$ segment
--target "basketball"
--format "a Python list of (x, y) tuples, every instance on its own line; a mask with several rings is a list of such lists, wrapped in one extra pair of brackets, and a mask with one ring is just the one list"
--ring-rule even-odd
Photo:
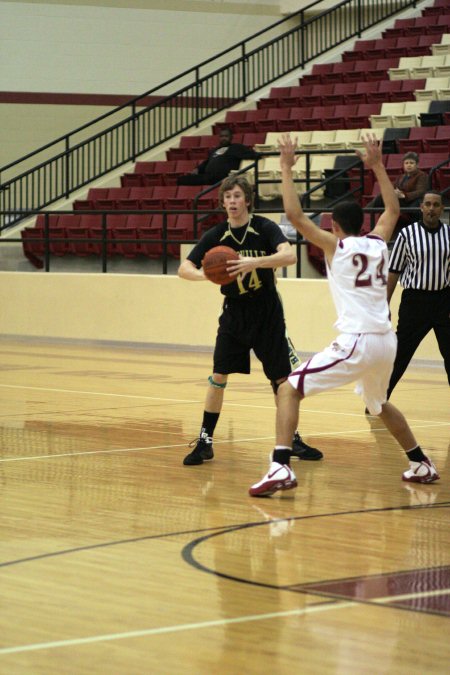
[(228, 260), (239, 260), (239, 254), (233, 249), (227, 246), (218, 246), (209, 250), (205, 255), (202, 261), (202, 266), (206, 277), (214, 283), (221, 285), (225, 285), (230, 283), (235, 280), (235, 277), (230, 277), (226, 269)]

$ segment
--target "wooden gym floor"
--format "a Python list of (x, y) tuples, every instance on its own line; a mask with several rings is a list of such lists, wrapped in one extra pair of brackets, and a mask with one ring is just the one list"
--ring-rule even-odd
[(292, 461), (300, 486), (294, 491), (264, 499), (249, 498), (247, 488), (264, 475), (273, 443), (274, 405), (271, 391), (256, 361), (252, 375), (231, 377), (215, 439), (216, 459), (199, 467), (182, 466), (188, 443), (198, 435), (211, 353), (8, 340), (0, 341), (2, 380), (0, 384), (1, 418), (0, 633), (0, 674), (147, 674), (244, 675), (262, 673), (444, 675), (449, 665), (450, 575), (449, 390), (443, 368), (410, 369), (391, 398), (406, 414), (419, 440), (435, 461), (442, 480), (430, 485), (411, 486), (400, 481), (407, 462), (378, 420), (364, 416), (361, 400), (348, 387), (305, 400), (301, 415), (301, 434), (326, 455), (322, 462)]

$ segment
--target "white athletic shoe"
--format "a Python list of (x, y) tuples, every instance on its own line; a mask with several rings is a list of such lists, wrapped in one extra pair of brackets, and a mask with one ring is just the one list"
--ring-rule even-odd
[(268, 472), (258, 483), (256, 483), (249, 488), (249, 492), (250, 496), (259, 497), (269, 496), (280, 490), (288, 490), (297, 487), (297, 482), (296, 477), (292, 469), (287, 465), (283, 465), (276, 462), (272, 462)]
[(440, 477), (433, 463), (430, 459), (427, 458), (420, 462), (410, 462), (410, 466), (409, 470), (405, 471), (402, 476), (403, 481), (419, 483), (430, 483), (440, 478)]

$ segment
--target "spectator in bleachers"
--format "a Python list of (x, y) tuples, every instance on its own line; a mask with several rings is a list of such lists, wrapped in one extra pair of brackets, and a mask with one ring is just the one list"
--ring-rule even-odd
[(232, 131), (228, 128), (222, 128), (219, 134), (219, 145), (210, 151), (208, 158), (196, 167), (192, 173), (180, 176), (177, 181), (178, 185), (212, 185), (222, 180), (229, 175), (230, 171), (239, 170), (240, 162), (244, 159), (256, 159), (259, 155), (251, 148), (239, 143), (232, 143)]
[[(394, 185), (395, 191), (399, 199), (400, 207), (411, 207), (420, 206), (422, 198), (428, 187), (428, 178), (427, 174), (419, 169), (419, 157), (417, 153), (413, 152), (407, 152), (403, 158), (403, 173), (395, 179)], [(367, 204), (367, 207), (380, 208), (385, 207), (381, 194), (375, 197), (371, 202)], [(414, 214), (410, 214), (409, 221), (414, 220)]]

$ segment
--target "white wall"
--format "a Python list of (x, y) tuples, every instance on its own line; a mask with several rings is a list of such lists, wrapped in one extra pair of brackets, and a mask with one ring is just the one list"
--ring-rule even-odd
[[(215, 337), (222, 298), (217, 286), (208, 282), (192, 283), (174, 276), (152, 275), (20, 273), (0, 272), (1, 305), (0, 334), (30, 337), (127, 342), (212, 347)], [(279, 288), (283, 301), (289, 333), (298, 351), (312, 353), (326, 346), (336, 334), (333, 324), (335, 320), (335, 312), (326, 280), (279, 279)], [(442, 362), (433, 333), (419, 345), (415, 358)], [(399, 299), (401, 294), (398, 288), (391, 303), (392, 319), (396, 326)]]
[(6, 2), (2, 0), (0, 4), (0, 46), (1, 90), (8, 91), (89, 93), (110, 93), (138, 95), (204, 60), (276, 21), (280, 16), (278, 2), (257, 2), (196, 2), (192, 0), (157, 2), (118, 2), (119, 6), (99, 6), (107, 2), (99, 0), (94, 4), (66, 4), (62, 2), (42, 3)]
[[(0, 92), (50, 93), (55, 94), (103, 94), (122, 95), (130, 98), (148, 91), (189, 68), (277, 21), (281, 17), (278, 0), (107, 0), (31, 0), (27, 2), (0, 0)], [(87, 101), (85, 105), (11, 102), (0, 103), (0, 167), (99, 116), (109, 109), (106, 105), (93, 106)]]

